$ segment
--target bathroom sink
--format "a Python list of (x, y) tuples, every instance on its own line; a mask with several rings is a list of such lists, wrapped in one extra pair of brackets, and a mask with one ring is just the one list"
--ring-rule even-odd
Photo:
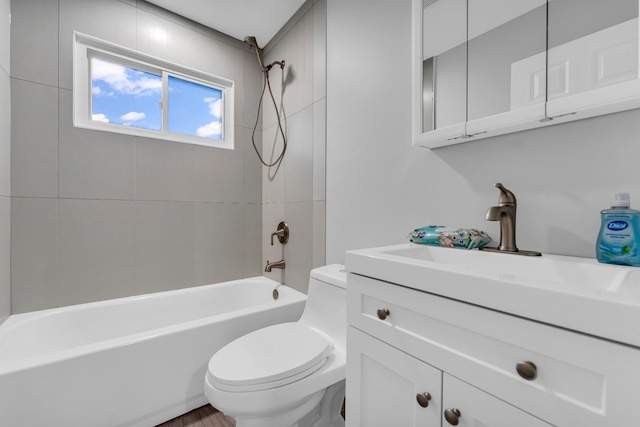
[(640, 324), (640, 268), (600, 264), (594, 259), (544, 254), (540, 257), (530, 257), (482, 251), (434, 247), (409, 243), (401, 245), (349, 251), (346, 256), (346, 268), (349, 273), (355, 273), (500, 311), (629, 344), (640, 346), (640, 336), (635, 325)]

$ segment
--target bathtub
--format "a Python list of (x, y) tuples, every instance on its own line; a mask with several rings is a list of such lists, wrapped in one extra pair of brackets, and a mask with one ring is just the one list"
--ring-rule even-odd
[[(202, 389), (208, 360), (218, 349), (239, 336), (268, 325), (297, 320), (303, 312), (306, 295), (264, 277), (256, 277), (217, 284), (14, 315), (0, 325), (0, 426), (16, 427), (44, 425), (58, 427), (89, 426), (153, 426), (208, 403)], [(271, 293), (277, 288), (280, 297), (275, 301)]]

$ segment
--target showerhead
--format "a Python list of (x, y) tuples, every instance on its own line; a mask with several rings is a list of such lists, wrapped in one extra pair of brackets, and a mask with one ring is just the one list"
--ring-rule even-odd
[(249, 49), (255, 50), (258, 59), (259, 65), (262, 71), (265, 72), (266, 68), (265, 68), (261, 52), (256, 39), (254, 36), (246, 36), (244, 39), (244, 43), (246, 44)]

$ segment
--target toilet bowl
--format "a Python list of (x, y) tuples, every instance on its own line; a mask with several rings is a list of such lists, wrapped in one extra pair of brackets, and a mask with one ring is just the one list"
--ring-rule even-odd
[(335, 264), (311, 270), (307, 303), (299, 321), (274, 325), (250, 333), (233, 341), (214, 354), (210, 359), (204, 383), (205, 394), (212, 406), (236, 420), (236, 427), (342, 427), (345, 423), (339, 414), (344, 396), (344, 383), (346, 367), (346, 275), (342, 265)]

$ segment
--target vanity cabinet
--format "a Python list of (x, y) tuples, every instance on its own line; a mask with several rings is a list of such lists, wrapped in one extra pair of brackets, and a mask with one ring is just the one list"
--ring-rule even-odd
[(361, 331), (349, 326), (347, 336), (349, 348), (347, 354), (347, 365), (358, 368), (349, 371), (348, 378), (349, 384), (347, 426), (367, 426), (440, 427), (442, 411), (442, 373), (426, 363), (372, 337)]
[[(455, 425), (446, 419), (457, 418), (460, 426), (517, 427), (591, 427), (640, 425), (640, 414), (635, 409), (640, 390), (639, 349), (451, 299), (403, 286), (401, 277), (396, 284), (349, 272), (347, 288), (347, 318), (348, 322), (347, 361), (347, 427)], [(428, 392), (431, 398), (426, 409), (420, 406), (417, 396)]]
[(497, 427), (551, 427), (547, 423), (450, 375), (436, 369), (432, 366), (354, 328), (348, 327), (348, 363), (357, 365), (359, 370), (348, 370), (348, 396), (349, 407), (347, 426), (385, 427), (390, 426), (417, 427), (435, 427), (455, 425), (472, 427), (476, 426)]
[(414, 145), (433, 148), (640, 107), (639, 44), (638, 0), (517, 0), (413, 0), (414, 48), (413, 111)]

